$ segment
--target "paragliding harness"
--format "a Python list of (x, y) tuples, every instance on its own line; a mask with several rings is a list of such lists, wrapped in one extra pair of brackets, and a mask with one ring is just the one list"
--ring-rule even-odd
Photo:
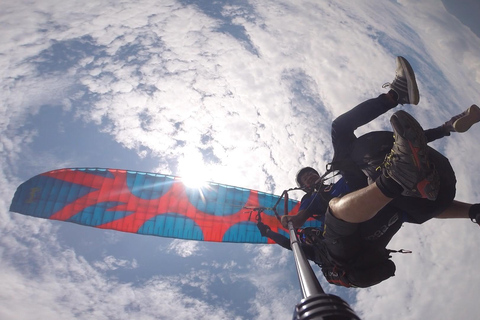
[(390, 253), (397, 252), (407, 253), (409, 251), (403, 250), (396, 251), (387, 249), (375, 250), (366, 253), (367, 258), (364, 256), (349, 263), (340, 263), (330, 255), (326, 248), (324, 243), (317, 245), (319, 251), (321, 251), (320, 256), (322, 256), (323, 262), (320, 266), (325, 279), (332, 284), (345, 287), (369, 287), (377, 284), (395, 275), (396, 268), (394, 263), (391, 259)]
[(325, 245), (322, 230), (315, 228), (305, 228), (298, 231), (298, 234), (301, 241), (311, 244), (313, 246), (315, 255), (314, 262), (320, 267), (325, 278), (330, 283), (336, 285), (347, 287), (357, 287), (351, 283), (347, 277), (347, 275), (349, 268), (336, 263), (334, 259), (330, 255)]
[(330, 284), (346, 287), (369, 287), (379, 283), (393, 276), (395, 272), (395, 265), (391, 259), (391, 254), (396, 252), (403, 253), (412, 253), (407, 250), (391, 250), (383, 248), (369, 248), (358, 258), (347, 263), (338, 260), (333, 257), (327, 249), (326, 240), (324, 239), (322, 230), (315, 228), (308, 227), (298, 231), (298, 236), (302, 242), (312, 245), (314, 253), (313, 261), (320, 267), (325, 278)]
[[(313, 260), (320, 267), (325, 278), (330, 284), (346, 287), (369, 287), (379, 283), (393, 276), (396, 269), (390, 254), (395, 252), (404, 253), (411, 253), (411, 251), (405, 250), (391, 250), (384, 248), (369, 248), (362, 257), (346, 263), (332, 257), (328, 250), (322, 231), (316, 228), (305, 228), (296, 234), (303, 243), (307, 238), (314, 249), (315, 256)], [(339, 167), (329, 164), (327, 167), (327, 172), (320, 177), (313, 189), (307, 190), (304, 188), (292, 188), (284, 191), (273, 208), (276, 216), (280, 221), (276, 208), (283, 197), (285, 204), (285, 213), (288, 214), (288, 191), (301, 190), (308, 192), (316, 192), (321, 196), (332, 184), (328, 185), (324, 184), (325, 180), (330, 179), (339, 174), (338, 172), (327, 178), (325, 178)]]

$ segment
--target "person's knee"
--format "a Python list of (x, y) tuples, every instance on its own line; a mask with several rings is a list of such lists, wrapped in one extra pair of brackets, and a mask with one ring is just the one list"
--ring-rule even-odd
[(353, 131), (349, 126), (344, 115), (340, 115), (340, 116), (333, 120), (331, 128), (332, 128), (332, 133), (341, 133), (345, 131)]
[(334, 217), (338, 219), (342, 219), (340, 209), (338, 203), (340, 200), (341, 199), (337, 197), (332, 199), (329, 202), (329, 208), (330, 212)]

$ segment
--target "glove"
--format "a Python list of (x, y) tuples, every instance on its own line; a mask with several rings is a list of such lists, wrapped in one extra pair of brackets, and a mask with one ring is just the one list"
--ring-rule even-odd
[(260, 232), (263, 237), (267, 237), (267, 232), (272, 229), (271, 228), (263, 223), (258, 221), (257, 226)]

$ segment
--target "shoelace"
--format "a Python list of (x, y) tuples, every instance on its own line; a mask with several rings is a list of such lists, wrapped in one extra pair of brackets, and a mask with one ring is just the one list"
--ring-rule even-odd
[[(392, 164), (392, 160), (395, 154), (394, 149), (394, 147), (396, 143), (396, 141), (394, 140), (391, 151), (386, 155), (384, 161), (374, 170), (379, 171), (383, 169), (381, 168), (387, 168), (391, 166)], [(384, 170), (383, 174), (387, 177), (389, 177), (389, 176)], [(394, 138), (395, 140), (395, 136), (394, 134)]]
[(467, 115), (468, 110), (463, 112), (462, 113), (455, 116), (451, 118), (448, 122), (453, 126), (453, 123), (455, 123), (455, 121)]

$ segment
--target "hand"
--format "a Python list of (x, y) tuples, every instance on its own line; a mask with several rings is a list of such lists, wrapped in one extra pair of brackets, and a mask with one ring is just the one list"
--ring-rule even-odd
[(295, 228), (295, 216), (294, 216), (285, 215), (281, 217), (281, 223), (284, 228), (288, 229), (288, 222), (290, 222), (291, 221), (294, 225)]
[(257, 226), (260, 232), (263, 237), (267, 237), (267, 232), (272, 229), (271, 228), (263, 223), (258, 221)]

